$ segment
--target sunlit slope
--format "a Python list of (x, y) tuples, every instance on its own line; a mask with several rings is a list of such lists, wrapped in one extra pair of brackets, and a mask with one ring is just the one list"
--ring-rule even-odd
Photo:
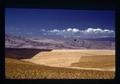
[(78, 62), (81, 57), (81, 55), (85, 55), (81, 53), (74, 51), (76, 52), (67, 51), (65, 52), (63, 51), (54, 50), (50, 52), (43, 52), (39, 53), (32, 58), (30, 59), (24, 59), (27, 61), (33, 62), (34, 63), (46, 65), (50, 66), (65, 67), (70, 66), (71, 63)]
[(103, 55), (99, 56), (101, 55), (97, 55), (95, 56), (86, 56), (80, 57), (82, 58), (78, 61), (80, 62), (72, 63), (71, 66), (74, 67), (79, 67), (92, 68), (99, 68), (109, 70), (115, 70), (115, 56), (113, 55)]
[(33, 63), (45, 65), (49, 66), (60, 67), (67, 67), (65, 68), (75, 67), (73, 68), (77, 67), (77, 69), (81, 67), (82, 68), (94, 68), (109, 69), (115, 70), (115, 51), (113, 50), (53, 50), (50, 52), (43, 52), (39, 53), (31, 58), (32, 59), (25, 59), (25, 61), (29, 61)]
[(26, 62), (19, 60), (9, 58), (5, 58), (5, 77), (8, 79), (113, 79), (115, 76), (115, 72), (111, 71), (104, 71), (88, 70), (83, 70), (71, 69), (63, 68), (51, 67), (40, 65), (35, 64), (27, 62)]

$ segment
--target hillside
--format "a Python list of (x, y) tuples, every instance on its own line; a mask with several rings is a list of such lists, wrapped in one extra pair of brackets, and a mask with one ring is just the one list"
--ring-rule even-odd
[(115, 76), (115, 72), (111, 71), (104, 71), (88, 70), (81, 70), (73, 69), (61, 68), (51, 67), (40, 65), (35, 64), (31, 63), (18, 60), (10, 58), (5, 58), (5, 77), (8, 79), (113, 79)]
[[(103, 70), (107, 71), (110, 70), (115, 71), (115, 51), (113, 50), (77, 50), (67, 49), (65, 50), (54, 50), (46, 52), (42, 52), (38, 53), (31, 58), (26, 59), (22, 59), (22, 60), (30, 62), (37, 64), (40, 64), (54, 67), (58, 67), (73, 68), (80, 69), (78, 68), (82, 69), (81, 68), (89, 70), (93, 69), (94, 70)], [(102, 53), (99, 53), (100, 52)]]
[(19, 36), (17, 36), (5, 34), (5, 47), (8, 48), (30, 48), (45, 49), (115, 49), (115, 43), (114, 38), (103, 38), (89, 39), (73, 38), (64, 38), (60, 39), (52, 38), (44, 38), (43, 40), (43, 37), (37, 38), (38, 39), (34, 38)]

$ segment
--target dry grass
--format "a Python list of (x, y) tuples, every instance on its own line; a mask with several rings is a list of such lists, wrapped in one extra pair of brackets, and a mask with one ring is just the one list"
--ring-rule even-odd
[(30, 59), (25, 59), (25, 61), (28, 61), (33, 63), (45, 65), (49, 66), (60, 67), (68, 67), (70, 68), (71, 66), (74, 67), (91, 68), (115, 68), (115, 51), (113, 50), (53, 50), (50, 52), (43, 52), (39, 53), (32, 58)]
[[(85, 49), (60, 49), (62, 50), (57, 49), (56, 50), (52, 50), (52, 52), (58, 52), (56, 53), (61, 52), (66, 53), (64, 52), (68, 53), (72, 52), (73, 53), (77, 53), (77, 52), (82, 54), (86, 54), (99, 55), (115, 55), (115, 50), (108, 50), (104, 49), (106, 50), (102, 49), (92, 49), (94, 50), (90, 49), (91, 50)], [(101, 52), (103, 53), (100, 53)]]
[(80, 57), (82, 58), (78, 61), (80, 62), (72, 63), (71, 66), (74, 67), (78, 67), (91, 68), (95, 68), (108, 69), (115, 69), (115, 56), (113, 55), (101, 55), (103, 56), (100, 55), (96, 56), (98, 55), (94, 56), (86, 56)]
[[(81, 56), (82, 55), (78, 52), (79, 53), (67, 52), (43, 52), (39, 53), (32, 58), (30, 59), (23, 59), (26, 61), (32, 62), (33, 63), (45, 65), (50, 66), (61, 67), (65, 67), (70, 66), (71, 63), (78, 62)], [(74, 55), (75, 54), (77, 55)]]
[(73, 69), (61, 68), (51, 67), (40, 65), (35, 64), (31, 63), (18, 60), (9, 58), (5, 58), (5, 75), (7, 79), (113, 79), (115, 76), (115, 72), (113, 71), (104, 71), (88, 70), (81, 70)]

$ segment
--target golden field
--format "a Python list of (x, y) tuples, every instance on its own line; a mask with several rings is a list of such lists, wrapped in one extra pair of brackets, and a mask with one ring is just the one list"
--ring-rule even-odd
[(53, 50), (49, 52), (42, 52), (38, 53), (31, 58), (27, 59), (18, 59), (5, 58), (5, 75), (7, 79), (114, 79), (115, 75), (115, 51), (113, 50)]
[[(114, 50), (53, 50), (50, 52), (42, 52), (37, 54), (33, 57), (29, 59), (25, 59), (24, 61), (28, 61), (33, 63), (45, 65), (49, 66), (58, 67), (67, 67), (65, 68), (70, 67), (68, 68), (73, 67), (75, 68), (75, 66), (78, 70), (78, 67), (85, 68), (100, 68), (105, 69), (109, 67), (109, 69), (115, 69), (115, 54)], [(94, 67), (93, 65), (94, 63)], [(76, 66), (77, 65), (79, 66)]]

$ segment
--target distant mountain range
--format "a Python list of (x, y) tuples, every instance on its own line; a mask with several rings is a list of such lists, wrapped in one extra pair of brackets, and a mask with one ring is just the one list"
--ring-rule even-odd
[(68, 38), (51, 38), (41, 37), (37, 38), (33, 37), (15, 36), (10, 34), (5, 34), (5, 47), (8, 48), (31, 48), (46, 49), (115, 49), (115, 38), (113, 37), (96, 38), (87, 39), (81, 38), (72, 38), (74, 37)]

